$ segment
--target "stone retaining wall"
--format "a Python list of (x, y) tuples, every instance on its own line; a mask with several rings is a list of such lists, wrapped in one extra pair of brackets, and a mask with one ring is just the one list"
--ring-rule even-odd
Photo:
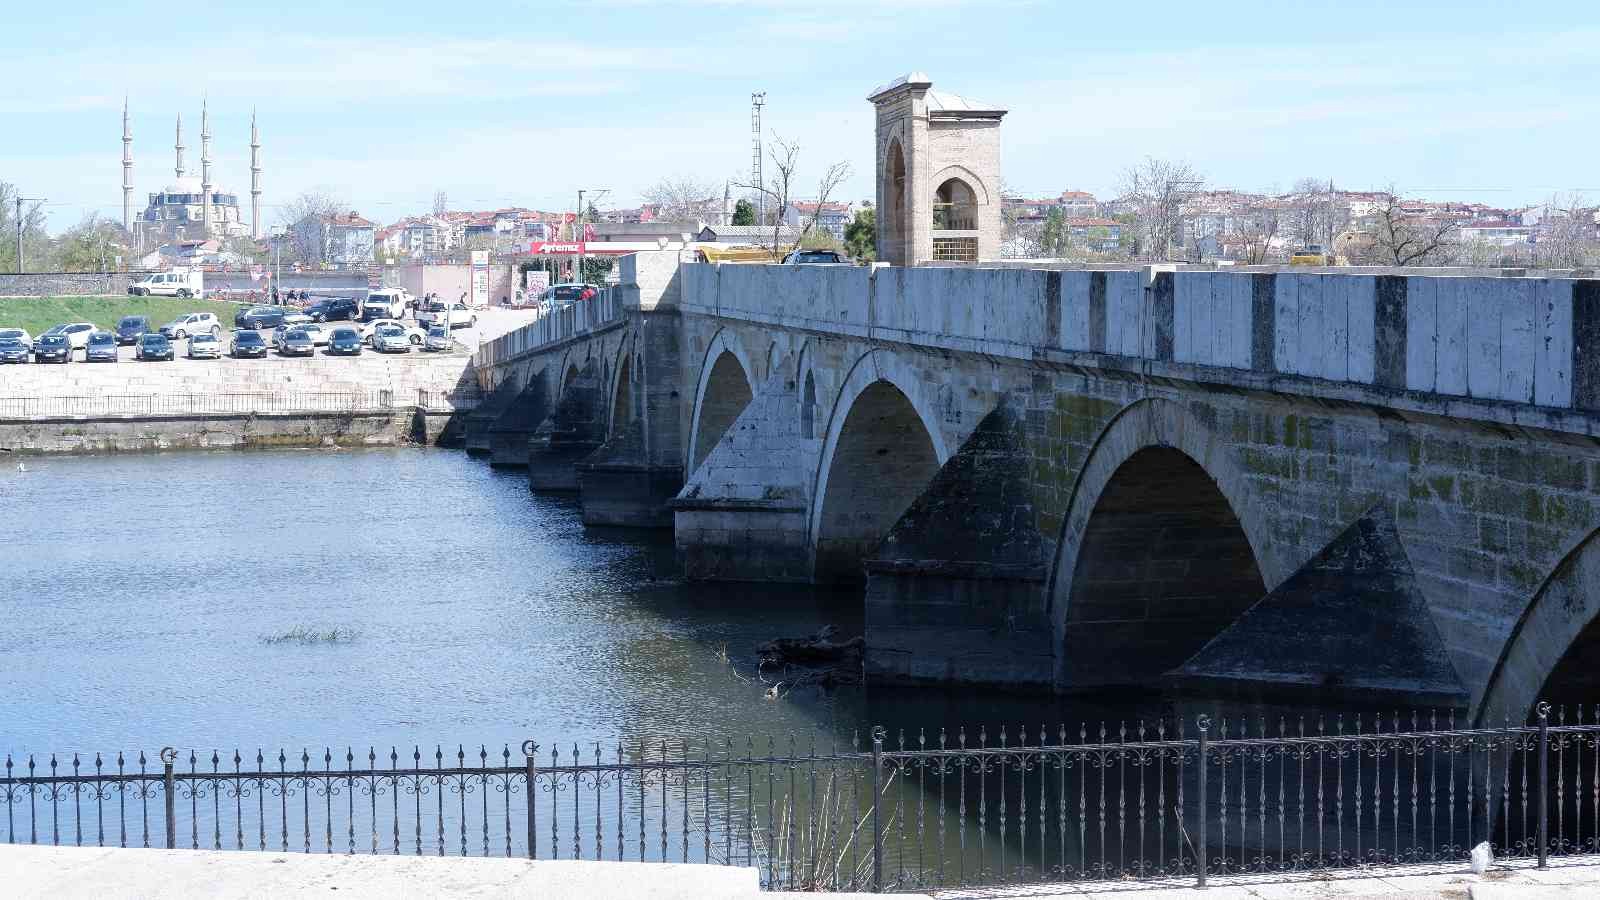
[(0, 275), (0, 297), (94, 296), (99, 295), (125, 295), (133, 275), (125, 273), (11, 273)]

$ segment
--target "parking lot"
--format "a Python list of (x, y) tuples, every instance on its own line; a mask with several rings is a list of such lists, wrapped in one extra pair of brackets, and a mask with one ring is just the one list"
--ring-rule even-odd
[[(407, 354), (393, 353), (384, 355), (399, 359), (408, 357), (461, 355), (473, 353), (480, 343), (494, 339), (533, 320), (535, 313), (529, 309), (512, 309), (491, 307), (477, 311), (477, 326), (452, 329), (454, 348), (448, 351), (428, 352), (418, 348)], [(257, 330), (269, 347), (269, 352), (265, 358), (234, 359), (226, 356), (233, 331), (230, 322), (222, 322), (223, 330), (219, 340), (224, 357), (222, 361), (205, 359), (194, 360), (187, 357), (188, 339), (172, 341), (176, 363), (214, 365), (218, 363), (264, 365), (286, 358), (271, 348), (273, 333), (271, 329)], [(118, 349), (118, 362), (136, 362), (134, 345), (124, 345)], [(359, 331), (366, 326), (358, 322), (333, 321), (322, 324), (329, 331), (342, 327), (353, 327)], [(312, 357), (319, 359), (329, 357), (338, 360), (352, 357), (327, 353), (327, 346), (318, 346)], [(85, 363), (83, 349), (73, 351), (71, 363), (78, 366)], [(373, 350), (364, 346), (362, 355), (374, 354)], [(403, 320), (409, 325), (414, 324), (410, 318)], [(161, 323), (151, 323), (158, 328)]]

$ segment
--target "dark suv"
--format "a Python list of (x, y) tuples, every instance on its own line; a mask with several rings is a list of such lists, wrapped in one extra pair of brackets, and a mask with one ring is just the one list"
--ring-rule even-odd
[(151, 331), (148, 317), (140, 315), (131, 315), (120, 318), (115, 330), (116, 344), (121, 345), (128, 345), (137, 343), (140, 337)]
[(361, 306), (355, 299), (338, 297), (319, 299), (302, 311), (316, 322), (325, 322), (335, 320), (353, 321), (359, 318)]

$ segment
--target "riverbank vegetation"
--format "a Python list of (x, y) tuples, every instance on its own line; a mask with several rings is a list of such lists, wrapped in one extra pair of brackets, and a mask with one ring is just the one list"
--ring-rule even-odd
[(143, 315), (149, 318), (151, 328), (155, 329), (181, 315), (192, 312), (214, 312), (225, 329), (231, 327), (235, 313), (243, 304), (221, 301), (159, 297), (109, 296), (58, 296), (37, 298), (0, 298), (0, 327), (21, 327), (36, 336), (54, 325), (75, 322), (89, 322), (110, 331), (124, 315)]

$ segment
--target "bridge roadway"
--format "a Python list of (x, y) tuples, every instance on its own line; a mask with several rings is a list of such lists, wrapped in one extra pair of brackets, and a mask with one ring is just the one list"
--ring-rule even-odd
[(1483, 722), (1524, 717), (1537, 696), (1592, 696), (1600, 637), (1600, 444), (1600, 281), (1567, 273), (1410, 273), (1399, 270), (1248, 270), (797, 267), (683, 264), (669, 251), (625, 258), (622, 284), (596, 302), (547, 317), (482, 347), (474, 364), (487, 401), (467, 424), (469, 448), (528, 471), (533, 490), (579, 490), (589, 523), (671, 527), (691, 579), (866, 581), (868, 669), (877, 678), (1081, 689), (1114, 684), (1224, 684), (1248, 691), (1466, 707)]

